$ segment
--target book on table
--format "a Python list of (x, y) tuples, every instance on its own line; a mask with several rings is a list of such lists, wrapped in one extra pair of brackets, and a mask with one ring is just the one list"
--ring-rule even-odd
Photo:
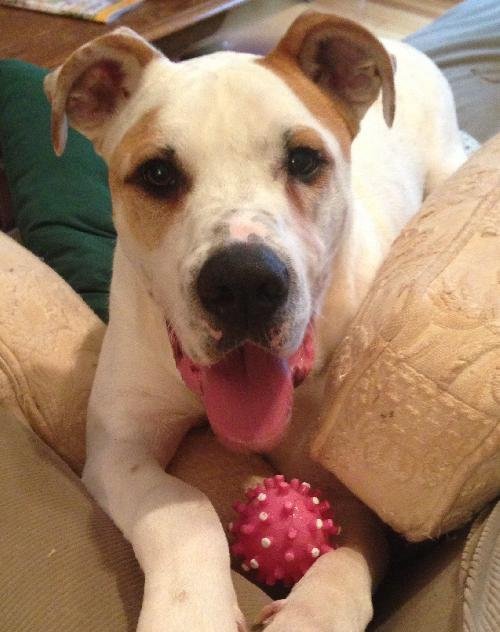
[(144, 0), (0, 0), (0, 5), (7, 5), (20, 8), (61, 15), (65, 15), (103, 23), (107, 23), (111, 22), (126, 12), (141, 4)]

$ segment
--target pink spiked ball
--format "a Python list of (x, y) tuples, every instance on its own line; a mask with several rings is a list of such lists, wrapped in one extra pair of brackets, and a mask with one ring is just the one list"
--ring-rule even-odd
[(239, 517), (228, 526), (234, 538), (231, 550), (234, 555), (243, 560), (241, 567), (245, 572), (254, 572), (258, 580), (272, 586), (278, 581), (290, 586), (301, 578), (318, 557), (336, 548), (331, 539), (340, 533), (340, 527), (334, 523), (333, 514), (328, 501), (320, 499), (320, 493), (316, 491), (312, 492), (308, 483), (293, 479), (288, 483), (281, 474), (264, 480), (264, 484), (247, 490), (245, 502), (236, 502), (233, 506)]

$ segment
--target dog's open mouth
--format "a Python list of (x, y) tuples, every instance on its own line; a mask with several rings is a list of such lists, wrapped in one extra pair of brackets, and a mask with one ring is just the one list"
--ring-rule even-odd
[(248, 342), (231, 351), (215, 364), (204, 366), (196, 364), (185, 354), (173, 329), (167, 326), (177, 367), (186, 385), (201, 397), (212, 429), (222, 443), (233, 450), (263, 452), (270, 450), (280, 441), (286, 431), (290, 417), (293, 400), (293, 391), (306, 377), (313, 365), (314, 351), (312, 327), (309, 323), (301, 345), (291, 357), (283, 359), (260, 347)]

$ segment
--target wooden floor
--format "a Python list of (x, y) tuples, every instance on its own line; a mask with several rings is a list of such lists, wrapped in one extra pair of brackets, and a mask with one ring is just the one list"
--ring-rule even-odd
[(360, 22), (378, 36), (400, 39), (425, 26), (434, 20), (447, 10), (458, 4), (460, 0), (317, 0), (315, 4), (319, 9), (321, 5), (341, 16)]

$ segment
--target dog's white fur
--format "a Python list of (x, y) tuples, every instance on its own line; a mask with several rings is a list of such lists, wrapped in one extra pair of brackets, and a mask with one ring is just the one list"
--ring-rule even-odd
[[(233, 239), (255, 232), (289, 255), (296, 278), (296, 292), (281, 353), (286, 356), (298, 346), (310, 317), (316, 312), (317, 359), (313, 372), (297, 391), (290, 431), (270, 456), (278, 471), (328, 488), (346, 534), (341, 549), (320, 557), (286, 599), (265, 612), (269, 632), (354, 632), (364, 630), (372, 615), (371, 591), (383, 572), (387, 555), (376, 519), (333, 478), (309, 459), (308, 446), (317, 426), (326, 365), (394, 238), (419, 207), (425, 190), (431, 189), (464, 161), (450, 91), (440, 73), (427, 58), (402, 43), (384, 42), (396, 60), (396, 117), (392, 130), (384, 123), (380, 99), (370, 108), (353, 143), (351, 167), (335, 134), (316, 118), (292, 89), (277, 75), (250, 56), (227, 52), (174, 65), (156, 52), (140, 67), (108, 47), (105, 54), (132, 66), (128, 101), (101, 125), (81, 126), (109, 162), (127, 131), (149, 111), (156, 110), (155, 139), (175, 148), (196, 183), (186, 200), (181, 217), (170, 223), (155, 246), (146, 248), (129, 228), (120, 196), (114, 196), (114, 213), (118, 234), (110, 301), (110, 321), (100, 358), (88, 413), (88, 456), (83, 481), (132, 544), (145, 574), (144, 598), (138, 629), (142, 632), (232, 632), (243, 629), (230, 576), (229, 549), (220, 521), (204, 494), (164, 472), (185, 432), (204, 415), (199, 399), (185, 387), (174, 364), (165, 324), (168, 318), (189, 355), (202, 363), (210, 360), (210, 329), (189, 300), (188, 285), (211, 248), (210, 236), (219, 222), (227, 220)], [(299, 127), (315, 129), (336, 165), (304, 234), (281, 184), (272, 173), (272, 165), (279, 161), (281, 132)], [(60, 70), (47, 80), (47, 92), (57, 108)], [(132, 151), (120, 159), (121, 176), (127, 173), (136, 157)], [(313, 290), (325, 276), (321, 291)]]

